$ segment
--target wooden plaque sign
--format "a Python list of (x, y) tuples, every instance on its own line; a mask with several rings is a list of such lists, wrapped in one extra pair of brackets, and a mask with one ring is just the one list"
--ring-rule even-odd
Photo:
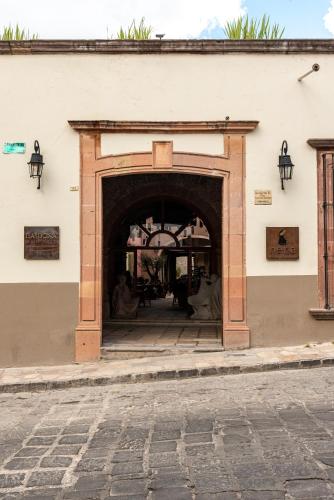
[(299, 260), (299, 227), (266, 227), (266, 254), (267, 260)]
[(33, 227), (27, 226), (24, 229), (24, 258), (30, 260), (55, 260), (59, 259), (59, 227), (57, 226), (48, 227), (40, 226), (42, 227), (37, 226)]

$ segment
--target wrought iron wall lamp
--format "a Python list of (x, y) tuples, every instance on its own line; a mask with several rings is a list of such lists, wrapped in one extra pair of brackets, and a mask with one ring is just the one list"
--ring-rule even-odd
[(40, 153), (40, 148), (39, 143), (36, 139), (34, 142), (34, 153), (32, 153), (30, 162), (28, 162), (29, 168), (30, 177), (34, 178), (38, 178), (38, 182), (37, 189), (40, 189), (40, 180), (42, 175), (44, 163), (43, 161), (43, 157)]
[(284, 189), (284, 181), (292, 179), (293, 171), (294, 164), (292, 163), (290, 155), (287, 154), (288, 150), (288, 145), (286, 140), (284, 140), (281, 147), (281, 153), (279, 157), (279, 162), (278, 166), (280, 175), (281, 183), (281, 187), (283, 191)]

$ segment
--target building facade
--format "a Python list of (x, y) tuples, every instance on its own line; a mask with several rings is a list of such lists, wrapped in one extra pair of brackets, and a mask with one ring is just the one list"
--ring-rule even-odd
[[(1, 197), (0, 346), (0, 366), (14, 366), (63, 363), (98, 359), (108, 296), (108, 269), (116, 269), (112, 239), (124, 219), (138, 211), (148, 199), (153, 214), (157, 200), (167, 200), (170, 228), (180, 213), (203, 220), (210, 234), (210, 267), (222, 280), (221, 335), (225, 349), (255, 346), (280, 346), (334, 340), (334, 259), (333, 170), (334, 148), (332, 82), (334, 75), (334, 41), (167, 41), (137, 42), (107, 41), (58, 41), (0, 42), (1, 88), (1, 112), (0, 116), (2, 193)], [(35, 180), (29, 177), (28, 164), (37, 139), (45, 162), (39, 191)], [(294, 165), (293, 176), (282, 189), (278, 165), (284, 139)], [(47, 239), (56, 227), (55, 253), (48, 254), (49, 242), (40, 245), (35, 239)], [(317, 62), (321, 69), (298, 81)], [(192, 234), (182, 217), (183, 234)]]

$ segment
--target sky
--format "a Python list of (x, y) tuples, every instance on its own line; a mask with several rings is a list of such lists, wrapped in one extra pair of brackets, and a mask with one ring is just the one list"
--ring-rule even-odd
[(154, 34), (163, 32), (166, 38), (224, 38), (223, 26), (226, 22), (244, 14), (259, 17), (266, 13), (271, 17), (272, 22), (276, 22), (285, 27), (284, 38), (334, 38), (334, 0), (0, 0), (0, 29), (9, 24), (13, 25), (17, 23), (22, 27), (28, 28), (31, 33), (37, 33), (39, 38), (108, 38), (115, 37), (120, 26), (127, 27), (133, 19), (139, 20), (144, 16), (147, 24), (152, 25)]

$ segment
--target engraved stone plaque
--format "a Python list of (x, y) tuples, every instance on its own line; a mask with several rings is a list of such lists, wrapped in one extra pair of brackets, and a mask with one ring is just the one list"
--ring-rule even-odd
[(255, 190), (254, 194), (255, 198), (254, 197), (255, 201), (254, 200), (255, 205), (272, 205), (272, 194), (271, 190)]
[(41, 226), (24, 226), (24, 258), (28, 260), (55, 260), (59, 259), (59, 226), (53, 226), (49, 227)]
[(267, 260), (299, 260), (299, 227), (266, 227), (266, 254)]

